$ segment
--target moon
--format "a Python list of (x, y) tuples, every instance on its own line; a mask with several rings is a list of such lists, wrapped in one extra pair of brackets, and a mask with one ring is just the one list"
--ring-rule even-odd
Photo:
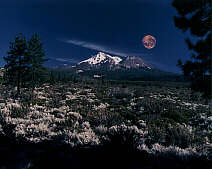
[(150, 49), (154, 48), (156, 44), (156, 38), (150, 35), (146, 35), (142, 40), (142, 42), (145, 48)]

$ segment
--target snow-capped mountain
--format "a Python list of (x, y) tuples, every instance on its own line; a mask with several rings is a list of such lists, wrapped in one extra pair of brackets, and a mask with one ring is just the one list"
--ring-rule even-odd
[(102, 52), (100, 52), (96, 55), (95, 55), (88, 59), (80, 62), (77, 64), (79, 65), (83, 63), (87, 63), (91, 65), (96, 65), (101, 64), (105, 63), (104, 64), (108, 62), (111, 64), (117, 65), (118, 64), (123, 60), (120, 57), (114, 56), (109, 55)]
[(141, 68), (152, 69), (152, 67), (144, 62), (141, 58), (135, 56), (121, 57), (116, 56), (112, 56), (108, 54), (102, 53), (104, 52), (99, 52), (99, 53), (86, 60), (84, 60), (78, 63), (77, 66), (83, 69), (102, 68), (104, 68), (108, 70), (123, 69), (130, 69)]

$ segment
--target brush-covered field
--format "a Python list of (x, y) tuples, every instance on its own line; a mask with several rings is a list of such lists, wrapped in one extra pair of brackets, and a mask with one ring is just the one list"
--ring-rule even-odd
[(171, 82), (126, 82), (89, 80), (91, 81), (72, 82), (49, 84), (45, 84), (36, 89), (33, 93), (27, 89), (22, 89), (21, 93), (21, 97), (17, 98), (15, 89), (8, 86), (0, 85), (0, 126), (1, 144), (0, 151), (1, 155), (0, 164), (0, 168), (83, 168), (87, 167), (98, 168), (192, 168), (200, 167), (205, 168), (211, 168), (212, 152), (212, 111), (210, 103), (202, 98), (200, 93), (194, 93), (189, 89), (188, 84)]

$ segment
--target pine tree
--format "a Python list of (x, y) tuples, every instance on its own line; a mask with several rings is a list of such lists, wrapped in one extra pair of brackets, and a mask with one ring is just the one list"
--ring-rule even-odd
[(24, 81), (24, 77), (26, 73), (27, 63), (25, 55), (26, 55), (27, 47), (27, 43), (25, 38), (21, 32), (20, 34), (16, 36), (14, 42), (10, 42), (9, 51), (7, 52), (7, 56), (2, 58), (6, 61), (6, 63), (4, 67), (5, 68), (4, 79), (6, 79), (6, 83), (10, 84), (17, 87), (17, 92), (18, 96), (20, 93), (20, 89), (22, 86)]
[(50, 71), (49, 76), (49, 80), (50, 84), (55, 84), (56, 80), (55, 79), (55, 73), (52, 72), (54, 71)]
[(17, 87), (17, 93), (19, 96), (20, 92), (20, 88), (25, 87), (31, 87), (33, 91), (34, 89), (41, 81), (45, 79), (46, 72), (47, 72), (43, 64), (43, 63), (48, 60), (44, 58), (45, 54), (43, 48), (43, 44), (39, 41), (41, 40), (39, 36), (40, 35), (34, 34), (27, 43), (26, 39), (21, 32), (20, 34), (16, 36), (14, 42), (10, 42), (9, 50), (6, 57), (3, 57), (6, 62), (5, 66), (4, 81), (6, 81), (6, 83)]
[(196, 42), (192, 42), (189, 38), (185, 39), (189, 49), (193, 51), (191, 56), (192, 60), (190, 60), (183, 64), (181, 60), (178, 61), (178, 65), (183, 71), (185, 76), (189, 76), (192, 82), (191, 86), (194, 91), (198, 91), (203, 92), (205, 97), (211, 98), (212, 94), (212, 83), (211, 85), (212, 78), (211, 74), (212, 70), (212, 53), (211, 49), (212, 45), (211, 43), (212, 39), (212, 0), (174, 0), (172, 4), (178, 11), (178, 16), (174, 17), (175, 26), (183, 30), (183, 32), (189, 31), (197, 40)]
[(43, 65), (44, 62), (48, 60), (44, 58), (45, 54), (43, 47), (43, 44), (41, 43), (41, 39), (39, 35), (38, 34), (34, 34), (28, 42), (27, 58), (28, 62), (28, 80), (29, 84), (32, 89), (32, 90), (45, 79), (46, 72), (47, 72), (44, 66)]

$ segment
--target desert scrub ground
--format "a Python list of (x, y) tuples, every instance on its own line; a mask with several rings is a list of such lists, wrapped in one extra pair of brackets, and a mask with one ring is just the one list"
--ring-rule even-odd
[(58, 145), (65, 145), (74, 148), (88, 148), (108, 145), (112, 144), (118, 146), (122, 145), (129, 150), (133, 150), (146, 153), (151, 155), (160, 154), (165, 156), (171, 154), (181, 159), (189, 158), (189, 156), (204, 157), (210, 161), (212, 158), (211, 149), (212, 151), (212, 111), (208, 103), (203, 99), (199, 93), (192, 93), (187, 84), (179, 83), (149, 82), (116, 82), (112, 81), (108, 82), (94, 81), (73, 83), (73, 82), (50, 84), (45, 84), (35, 89), (33, 96), (28, 89), (23, 89), (19, 98), (15, 97), (16, 91), (8, 86), (0, 85), (0, 134), (2, 138), (7, 138), (18, 144), (38, 144), (46, 142), (53, 142)]

